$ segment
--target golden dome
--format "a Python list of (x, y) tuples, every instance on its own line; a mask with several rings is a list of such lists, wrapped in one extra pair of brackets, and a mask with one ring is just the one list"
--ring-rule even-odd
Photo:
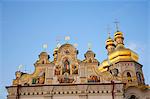
[[(117, 30), (114, 35), (114, 40), (110, 38), (110, 35), (109, 37), (106, 41), (106, 48), (108, 51), (110, 51), (107, 47), (110, 45), (114, 45), (115, 47), (116, 48), (112, 51), (110, 52), (112, 53), (109, 52), (108, 57), (108, 59), (104, 60), (100, 65), (98, 69), (101, 73), (102, 72), (106, 71), (108, 66), (110, 66), (110, 64), (113, 64), (120, 61), (134, 61), (138, 62), (138, 54), (137, 54), (131, 50), (127, 48), (124, 47), (123, 39), (124, 41), (123, 33)], [(115, 46), (114, 41), (115, 39), (116, 44)]]
[(111, 63), (113, 63), (119, 61), (136, 61), (137, 63), (138, 59), (138, 55), (134, 52), (132, 50), (125, 48), (121, 48), (123, 49), (117, 49), (108, 56), (109, 59)]
[(116, 32), (115, 32), (114, 36), (114, 40), (116, 40), (116, 38), (120, 38), (124, 39), (123, 34), (122, 32), (118, 31)]
[(85, 54), (86, 55), (90, 55), (88, 54), (92, 55), (96, 55), (95, 54), (92, 50), (88, 50)]
[(47, 52), (42, 52), (41, 51), (40, 56), (47, 56), (48, 55)]
[(46, 58), (49, 59), (50, 57), (47, 52), (41, 52), (39, 56), (40, 59)]
[(121, 48), (116, 48), (112, 53), (108, 54), (108, 59), (104, 60), (100, 65), (98, 69), (100, 72), (108, 71), (107, 70), (106, 66), (107, 67), (111, 65), (109, 64), (113, 64), (120, 61), (134, 61), (138, 62), (138, 58), (139, 58), (138, 54), (137, 54), (133, 51), (127, 48), (123, 47)]
[(118, 61), (138, 61), (138, 55), (136, 53), (129, 49), (124, 47), (123, 39), (124, 41), (123, 33), (119, 31), (117, 31), (116, 33), (115, 31), (114, 38), (114, 39), (116, 42), (117, 43), (115, 51), (114, 50), (111, 54), (110, 53), (108, 57), (109, 59), (112, 63)]
[(98, 69), (100, 72), (108, 71), (106, 70), (108, 69), (104, 67), (108, 66), (108, 60), (104, 60), (100, 65)]
[(108, 37), (107, 41), (106, 39), (106, 50), (108, 46), (111, 45), (115, 46), (113, 39), (111, 37)]

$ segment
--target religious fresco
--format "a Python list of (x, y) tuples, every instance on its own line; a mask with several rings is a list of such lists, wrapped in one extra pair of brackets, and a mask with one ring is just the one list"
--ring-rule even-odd
[(100, 77), (99, 77), (95, 75), (90, 75), (88, 78), (88, 82), (100, 82)]
[(66, 71), (69, 75), (70, 73), (70, 63), (66, 57), (63, 62), (63, 67), (62, 74), (66, 73)]
[(60, 75), (61, 69), (61, 67), (60, 66), (56, 66), (55, 71), (55, 75)]
[(74, 65), (72, 65), (72, 74), (78, 74), (78, 66)]
[(58, 79), (59, 83), (71, 83), (75, 80), (74, 79), (73, 77), (68, 74), (70, 73), (65, 72), (63, 76), (59, 76)]

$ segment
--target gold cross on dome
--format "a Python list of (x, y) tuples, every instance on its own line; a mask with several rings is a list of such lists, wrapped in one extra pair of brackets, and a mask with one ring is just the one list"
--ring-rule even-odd
[(114, 22), (116, 26), (116, 30), (119, 31), (119, 20), (118, 22), (116, 18), (115, 21), (116, 22)]
[(109, 25), (107, 25), (107, 26), (106, 30), (107, 28), (108, 37), (110, 37), (110, 29), (111, 29)]

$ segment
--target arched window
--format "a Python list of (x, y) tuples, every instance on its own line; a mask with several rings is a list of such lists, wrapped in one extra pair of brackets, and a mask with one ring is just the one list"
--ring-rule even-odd
[(127, 77), (131, 77), (131, 75), (128, 71), (127, 73)]
[(130, 72), (127, 72), (127, 74), (128, 82), (132, 82), (131, 76)]
[(135, 95), (131, 95), (128, 99), (137, 99)]
[(142, 76), (138, 71), (137, 74), (138, 82), (142, 83), (143, 81), (142, 80)]

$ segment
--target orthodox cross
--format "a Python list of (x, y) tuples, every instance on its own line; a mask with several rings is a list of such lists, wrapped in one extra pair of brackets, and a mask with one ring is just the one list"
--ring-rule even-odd
[(115, 20), (117, 21), (114, 22), (116, 26), (116, 30), (119, 31), (119, 21)]
[(109, 25), (107, 25), (107, 26), (106, 30), (107, 28), (108, 37), (110, 37), (110, 29), (111, 29)]

